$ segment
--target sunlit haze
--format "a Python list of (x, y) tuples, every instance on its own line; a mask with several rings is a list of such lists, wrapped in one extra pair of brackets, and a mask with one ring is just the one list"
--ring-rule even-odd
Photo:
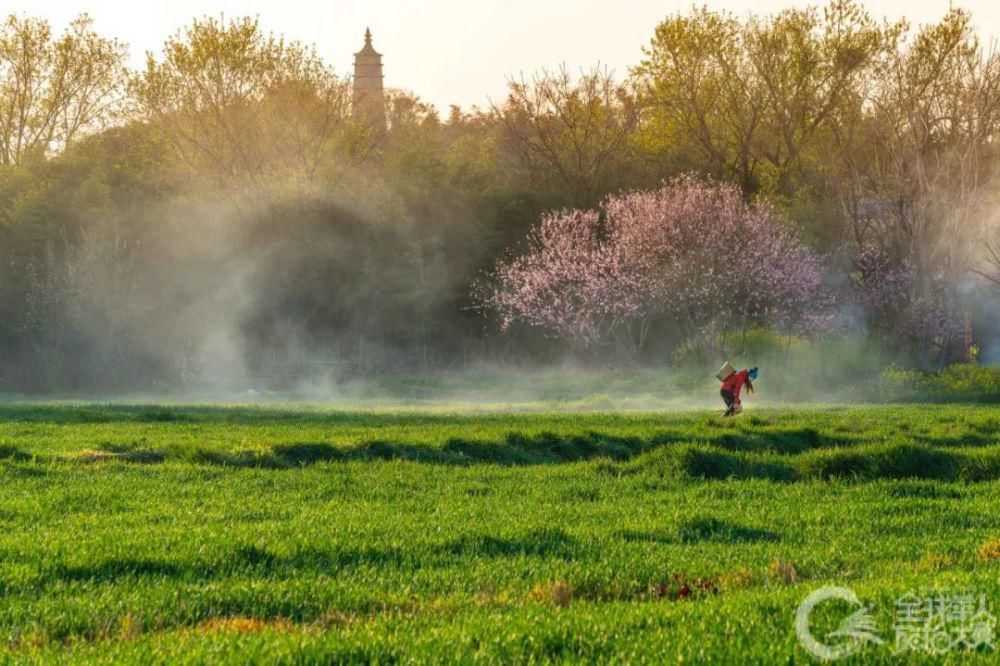
[(997, 663), (1000, 591), (1000, 0), (6, 0), (0, 25), (0, 663), (82, 664), (421, 663)]
[[(322, 57), (340, 73), (349, 73), (353, 53), (361, 47), (365, 26), (372, 28), (375, 48), (385, 55), (386, 86), (411, 90), (444, 111), (450, 104), (482, 106), (504, 95), (506, 78), (564, 64), (572, 68), (587, 67), (600, 62), (622, 75), (641, 58), (641, 46), (647, 43), (656, 24), (669, 13), (688, 10), (693, 4), (685, 0), (565, 0), (540, 2), (536, 0), (431, 0), (358, 0), (322, 2), (303, 0), (174, 0), (170, 2), (140, 2), (121, 0), (13, 0), (5, 3), (5, 10), (49, 18), (58, 32), (76, 15), (85, 11), (95, 18), (97, 31), (129, 43), (133, 67), (141, 65), (147, 51), (159, 52), (165, 37), (189, 23), (192, 17), (223, 14), (227, 16), (257, 15), (266, 29), (300, 41), (314, 44)], [(902, 0), (873, 0), (863, 3), (873, 15), (897, 19), (904, 15), (914, 23), (937, 21), (946, 10), (949, 2), (906, 2)], [(993, 39), (1000, 24), (1000, 4), (992, 0), (966, 0), (952, 4), (972, 11), (983, 38)], [(742, 15), (810, 4), (785, 0), (713, 0), (708, 7)]]

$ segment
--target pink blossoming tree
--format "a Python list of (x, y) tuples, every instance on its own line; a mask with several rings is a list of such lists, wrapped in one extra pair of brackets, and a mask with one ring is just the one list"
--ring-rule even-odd
[(795, 233), (775, 220), (770, 207), (745, 204), (737, 187), (684, 177), (653, 191), (638, 191), (606, 198), (599, 211), (566, 211), (549, 213), (529, 236), (525, 253), (497, 264), (494, 287), (481, 299), (498, 313), (505, 329), (516, 321), (539, 327), (581, 348), (617, 342), (634, 353), (643, 347), (653, 321), (666, 319), (690, 336), (711, 329), (723, 333), (756, 324), (792, 327), (814, 320), (822, 270), (818, 257), (801, 243)]

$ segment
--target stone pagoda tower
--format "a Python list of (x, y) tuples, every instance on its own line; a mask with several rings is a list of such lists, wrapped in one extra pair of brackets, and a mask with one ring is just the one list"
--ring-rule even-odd
[(386, 115), (383, 85), (382, 62), (382, 55), (374, 50), (370, 30), (366, 29), (364, 48), (355, 54), (352, 105), (352, 117), (382, 133), (386, 130)]

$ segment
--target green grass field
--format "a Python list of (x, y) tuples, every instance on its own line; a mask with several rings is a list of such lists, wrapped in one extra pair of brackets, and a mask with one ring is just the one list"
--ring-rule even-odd
[[(808, 593), (825, 584), (848, 585), (870, 606), (886, 645), (866, 649), (845, 663), (995, 663), (995, 651), (956, 649), (943, 655), (892, 651), (893, 604), (907, 591), (966, 590), (985, 595), (992, 612), (1000, 610), (1000, 408), (970, 406), (795, 407), (751, 410), (729, 421), (707, 411), (664, 413), (449, 413), (445, 411), (334, 411), (311, 407), (217, 407), (0, 404), (0, 634), (6, 661), (209, 662), (448, 662), (611, 661), (755, 663), (810, 662), (793, 633), (794, 610)], [(837, 624), (836, 605), (814, 620)]]

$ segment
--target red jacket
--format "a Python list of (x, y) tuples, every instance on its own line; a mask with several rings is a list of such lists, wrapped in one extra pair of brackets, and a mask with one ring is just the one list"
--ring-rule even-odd
[(744, 385), (748, 381), (749, 373), (748, 369), (744, 369), (735, 373), (723, 381), (721, 388), (732, 392), (736, 400), (739, 401), (741, 391)]

